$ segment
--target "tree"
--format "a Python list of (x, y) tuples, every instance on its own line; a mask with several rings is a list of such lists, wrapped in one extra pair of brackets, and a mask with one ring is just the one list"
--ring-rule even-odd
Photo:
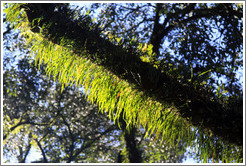
[[(99, 114), (96, 105), (86, 102), (86, 98), (81, 88), (77, 89), (73, 86), (67, 87), (61, 92), (61, 87), (59, 83), (48, 79), (45, 73), (45, 66), (41, 65), (38, 71), (32, 58), (28, 57), (28, 52), (25, 48), (25, 43), (21, 38), (18, 32), (13, 32), (8, 25), (4, 35), (4, 78), (3, 82), (4, 88), (3, 108), (4, 114), (4, 155), (11, 163), (16, 156), (18, 162), (23, 163), (28, 162), (28, 156), (33, 155), (31, 150), (34, 147), (39, 150), (42, 157), (31, 161), (36, 163), (43, 162), (43, 163), (70, 162), (135, 162), (139, 161), (144, 162), (180, 162), (184, 157), (185, 148), (180, 147), (176, 149), (163, 142), (156, 142), (149, 146), (150, 138), (144, 138), (144, 130), (133, 129), (129, 132), (124, 128), (113, 124), (105, 114)], [(138, 160), (132, 157), (134, 153), (139, 153)], [(150, 154), (160, 151), (163, 153)], [(173, 158), (164, 158), (169, 155)], [(11, 44), (16, 42), (16, 45)], [(120, 122), (125, 124), (124, 121)]]
[[(181, 140), (191, 147), (195, 143), (199, 143), (198, 155), (206, 161), (211, 158), (225, 162), (241, 162), (243, 137), (242, 89), (238, 83), (236, 72), (242, 65), (242, 4), (225, 4), (220, 3), (216, 4), (111, 4), (110, 10), (100, 17), (105, 16), (109, 18), (109, 24), (99, 19), (94, 23), (89, 14), (78, 16), (76, 10), (71, 10), (67, 4), (12, 4), (6, 11), (8, 20), (14, 24), (15, 28), (20, 28), (28, 43), (32, 43), (31, 51), (37, 60), (42, 61), (47, 65), (47, 73), (58, 77), (59, 81), (65, 86), (71, 84), (84, 85), (90, 101), (98, 104), (100, 109), (104, 110), (116, 120), (123, 116), (127, 127), (141, 125), (148, 130), (147, 134), (155, 133), (172, 144)], [(229, 83), (221, 86), (218, 78), (213, 76), (225, 76)], [(132, 22), (125, 29), (121, 26), (122, 20)], [(170, 43), (168, 48), (161, 44), (165, 40)], [(149, 29), (141, 33), (137, 32), (142, 28)], [(217, 32), (218, 38), (213, 37), (213, 30)], [(144, 15), (143, 19), (135, 19), (138, 23), (132, 19)], [(152, 9), (150, 14), (145, 14), (148, 8)], [(93, 7), (101, 6), (97, 4)]]
[[(30, 153), (31, 147), (35, 146), (40, 150), (43, 157), (39, 160), (32, 162), (116, 162), (121, 151), (120, 150), (124, 151), (124, 142), (120, 137), (125, 134), (111, 121), (111, 123), (107, 116), (99, 113), (97, 107), (87, 103), (84, 97), (75, 92), (77, 89), (66, 87), (61, 94), (60, 85), (46, 79), (43, 68), (38, 75), (35, 63), (29, 64), (30, 59), (25, 58), (18, 61), (18, 69), (6, 70), (6, 64), (5, 62), (4, 83), (4, 120), (5, 124), (4, 131), (4, 155), (9, 158), (17, 155), (18, 162), (26, 162), (27, 157)], [(144, 144), (149, 139), (144, 139), (142, 133), (135, 130), (133, 135), (125, 131), (130, 139), (125, 141), (127, 143), (134, 139), (138, 146), (143, 146), (142, 149), (155, 148), (153, 151), (164, 149), (158, 146), (165, 143), (158, 143), (153, 146)], [(179, 161), (183, 158), (182, 152), (177, 156), (175, 150), (167, 150), (166, 154), (170, 153), (176, 157), (170, 160), (174, 162)], [(151, 160), (155, 155), (148, 156), (148, 152), (145, 151), (143, 154), (147, 155), (142, 161)], [(130, 160), (122, 153), (122, 162)], [(159, 161), (165, 162), (165, 158), (153, 160), (156, 162)], [(140, 142), (135, 139), (140, 137)], [(16, 92), (12, 91), (17, 88)], [(33, 94), (37, 95), (34, 98)], [(161, 153), (160, 157), (164, 156)], [(14, 76), (14, 79), (10, 76)], [(16, 153), (16, 148), (18, 149)]]
[[(30, 148), (34, 146), (41, 151), (43, 157), (40, 162), (54, 162), (89, 161), (93, 162), (100, 157), (99, 153), (106, 154), (111, 150), (115, 150), (107, 144), (113, 144), (113, 141), (117, 141), (117, 135), (112, 133), (117, 129), (108, 119), (105, 115), (99, 114), (97, 107), (86, 102), (85, 98), (73, 88), (65, 88), (61, 94), (60, 85), (50, 81), (45, 77), (44, 69), (38, 72), (34, 64), (29, 64), (30, 59), (24, 58), (18, 62), (18, 70), (5, 70), (4, 77), (4, 120), (5, 124), (4, 131), (4, 139), (6, 142), (4, 148), (5, 155), (9, 154), (12, 158), (16, 152), (16, 148), (21, 149), (17, 153), (18, 162), (25, 162), (27, 156), (30, 152)], [(115, 140), (107, 142), (104, 137), (114, 137)], [(112, 161), (114, 158), (113, 153), (107, 161)], [(91, 156), (96, 150), (97, 153)]]

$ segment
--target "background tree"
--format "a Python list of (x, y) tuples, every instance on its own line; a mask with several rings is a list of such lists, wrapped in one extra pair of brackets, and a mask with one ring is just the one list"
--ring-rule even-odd
[[(47, 66), (46, 70), (48, 75), (52, 75), (62, 83), (62, 91), (68, 84), (84, 85), (89, 101), (97, 103), (100, 110), (107, 112), (113, 117), (114, 121), (123, 117), (127, 127), (141, 125), (147, 130), (147, 135), (154, 133), (174, 145), (176, 141), (182, 141), (187, 146), (198, 147), (197, 153), (201, 160), (208, 162), (210, 158), (227, 162), (242, 162), (242, 124), (243, 120), (242, 105), (242, 89), (237, 79), (236, 74), (237, 69), (242, 67), (242, 4), (179, 4), (110, 4), (112, 8), (104, 4), (110, 13), (102, 14), (93, 22), (89, 13), (81, 15), (75, 10), (71, 10), (67, 4), (12, 4), (6, 11), (8, 20), (12, 22), (15, 28), (21, 28), (22, 34), (32, 46), (30, 51), (41, 64), (42, 60)], [(219, 84), (219, 77), (224, 75), (229, 83)], [(133, 33), (146, 26), (149, 31), (142, 33)], [(106, 25), (104, 20), (100, 20), (104, 15), (110, 22)], [(143, 13), (144, 19), (138, 19), (138, 13)], [(129, 22), (122, 27), (122, 20)], [(94, 8), (102, 9), (98, 4)]]

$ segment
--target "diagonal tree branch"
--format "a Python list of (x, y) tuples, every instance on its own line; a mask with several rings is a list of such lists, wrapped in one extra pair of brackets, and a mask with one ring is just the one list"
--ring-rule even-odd
[[(90, 30), (90, 28), (86, 21), (82, 24), (79, 25), (76, 21), (72, 20), (68, 15), (54, 11), (53, 4), (28, 4), (23, 6), (28, 18), (32, 25), (34, 33), (40, 31), (35, 27), (46, 27), (43, 33), (44, 37), (57, 44), (60, 44), (61, 39), (67, 39), (69, 45), (71, 45), (74, 52), (79, 56), (85, 51), (87, 51), (87, 58), (99, 65), (103, 66), (119, 77), (127, 81), (135, 86), (140, 90), (145, 92), (149, 96), (161, 102), (168, 102), (176, 107), (179, 111), (181, 116), (188, 119), (195, 125), (198, 125), (211, 130), (216, 135), (221, 137), (225, 140), (238, 145), (242, 145), (243, 141), (243, 125), (242, 108), (231, 107), (230, 109), (227, 109), (213, 98), (213, 100), (208, 96), (212, 96), (207, 94), (206, 90), (200, 89), (195, 89), (193, 86), (181, 83), (165, 73), (157, 69), (150, 64), (142, 61), (140, 59), (135, 53), (129, 52), (121, 47), (113, 44), (109, 41), (101, 37), (99, 33), (94, 30)], [(39, 24), (35, 19), (40, 18)], [(138, 76), (138, 80), (134, 79)]]
[(43, 148), (42, 147), (41, 143), (40, 142), (38, 139), (35, 139), (36, 142), (41, 151), (43, 157), (43, 161), (44, 163), (48, 163), (48, 158), (47, 160), (46, 154)]

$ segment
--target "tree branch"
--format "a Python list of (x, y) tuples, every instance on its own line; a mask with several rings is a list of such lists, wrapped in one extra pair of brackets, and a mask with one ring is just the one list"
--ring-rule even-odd
[[(203, 9), (194, 9), (196, 4), (194, 3), (192, 3), (184, 9), (178, 11), (174, 13), (169, 13), (168, 12), (167, 17), (164, 22), (164, 23), (159, 26), (159, 32), (158, 37), (162, 39), (172, 30), (177, 27), (188, 22), (200, 19), (201, 18), (211, 18), (214, 16), (221, 16), (225, 18), (229, 16), (235, 16), (239, 18), (240, 20), (243, 16), (243, 13), (241, 12), (236, 11), (232, 9), (228, 3), (228, 5), (222, 4), (217, 5), (216, 7)], [(186, 18), (184, 17), (185, 15), (190, 13), (191, 12), (194, 14), (190, 17)]]
[(75, 154), (71, 157), (70, 157), (68, 162), (70, 162), (76, 158), (80, 153), (91, 146), (94, 142), (98, 140), (103, 136), (109, 132), (113, 130), (115, 130), (115, 126), (113, 125), (111, 126), (104, 131), (105, 132), (100, 133), (100, 135), (94, 138), (87, 144), (86, 145), (82, 144), (80, 148), (73, 153)]
[(43, 161), (44, 163), (48, 163), (48, 162), (44, 149), (43, 149), (41, 144), (40, 141), (39, 142), (36, 138), (35, 140), (37, 143), (37, 144), (41, 151), (43, 157)]
[[(25, 8), (29, 21), (34, 23), (32, 27), (51, 25), (46, 28), (43, 35), (49, 40), (59, 45), (62, 38), (69, 39), (70, 43), (73, 47), (74, 52), (79, 56), (85, 49), (88, 53), (86, 58), (88, 58), (99, 65), (103, 66), (119, 77), (138, 87), (138, 89), (144, 91), (146, 95), (150, 96), (154, 99), (164, 103), (168, 102), (176, 107), (184, 118), (188, 118), (194, 125), (198, 125), (204, 128), (209, 128), (215, 134), (230, 142), (241, 146), (243, 142), (243, 118), (240, 110), (233, 108), (227, 109), (214, 98), (207, 94), (205, 90), (201, 89), (199, 90), (190, 85), (183, 84), (173, 78), (165, 73), (157, 69), (150, 64), (142, 61), (135, 53), (131, 53), (119, 46), (113, 44), (109, 41), (103, 38), (95, 31), (90, 29), (86, 23), (81, 26), (75, 21), (72, 20), (65, 14), (57, 12), (39, 4), (27, 4)], [(35, 22), (35, 18), (41, 18), (40, 22)], [(136, 74), (139, 76), (140, 81), (135, 79)], [(39, 31), (33, 29), (34, 33)]]
[(70, 151), (68, 161), (66, 162), (71, 162), (74, 157), (73, 153), (74, 155), (74, 151), (75, 145), (74, 147), (75, 139), (74, 134), (72, 132), (70, 127), (70, 123), (69, 125), (68, 123), (63, 115), (62, 114), (60, 115), (64, 123), (67, 127), (68, 128), (69, 136), (71, 139), (71, 143), (69, 149), (69, 153)]
[(19, 162), (21, 163), (25, 163), (26, 161), (26, 159), (30, 151), (31, 147), (30, 141), (27, 147), (26, 151), (24, 155), (24, 158)]

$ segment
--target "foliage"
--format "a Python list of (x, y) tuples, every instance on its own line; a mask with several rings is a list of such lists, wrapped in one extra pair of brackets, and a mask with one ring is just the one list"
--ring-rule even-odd
[[(34, 61), (28, 56), (28, 52), (24, 48), (23, 42), (19, 34), (11, 31), (11, 33), (4, 35), (4, 46), (5, 50), (4, 55), (4, 102), (4, 157), (11, 163), (16, 156), (18, 162), (29, 162), (34, 149), (38, 150), (42, 157), (30, 161), (35, 163), (42, 162), (50, 162), (55, 163), (60, 162), (116, 162), (121, 149), (127, 154), (122, 154), (124, 158), (124, 162), (129, 162), (127, 152), (125, 147), (124, 132), (117, 127), (107, 116), (98, 112), (98, 107), (87, 102), (83, 93), (83, 88), (78, 88), (71, 86), (64, 87), (61, 93), (61, 85), (47, 78), (44, 67), (41, 63), (38, 71)], [(180, 162), (184, 157), (183, 152), (176, 156), (176, 151), (185, 151), (181, 147), (178, 149), (171, 149), (167, 143), (159, 141), (149, 146), (150, 138), (144, 138), (144, 134), (145, 130), (142, 129), (135, 132), (138, 146), (142, 147), (143, 162)], [(166, 153), (159, 154), (157, 159), (151, 160), (155, 155), (152, 154), (160, 150)], [(172, 155), (174, 158), (168, 159), (164, 158), (165, 155)], [(12, 41), (18, 44), (15, 46), (7, 41)]]
[[(19, 69), (7, 70), (5, 65), (4, 82), (4, 119), (5, 125), (4, 130), (4, 134), (9, 136), (5, 138), (4, 153), (7, 158), (13, 158), (13, 156), (17, 156), (19, 162), (25, 162), (31, 147), (38, 149), (43, 153), (43, 159), (34, 162), (116, 162), (118, 152), (124, 145), (124, 140), (118, 142), (121, 137), (121, 131), (104, 115), (98, 113), (97, 107), (86, 102), (85, 97), (74, 87), (66, 87), (61, 93), (61, 86), (46, 78), (42, 64), (38, 74), (34, 62), (30, 65), (25, 57), (18, 62)], [(150, 148), (155, 151), (162, 149), (160, 145), (164, 146), (166, 143), (156, 143), (152, 146), (148, 145), (148, 138), (144, 139), (144, 134), (140, 131), (138, 138), (142, 140), (141, 146), (146, 149), (144, 154), (147, 155), (144, 160), (148, 162), (150, 157), (154, 157), (155, 155), (148, 156), (148, 150)], [(15, 88), (18, 95), (11, 94), (12, 88)], [(164, 162), (167, 159), (156, 159), (155, 162), (160, 161)], [(177, 157), (179, 162), (182, 158), (182, 154)], [(15, 79), (11, 79), (10, 75), (15, 75)], [(12, 85), (17, 82), (19, 84), (15, 86)], [(172, 152), (168, 150), (165, 155)], [(169, 160), (175, 162), (176, 158)], [(29, 81), (29, 85), (24, 83)], [(13, 106), (11, 103), (17, 103)], [(18, 146), (19, 150), (15, 151)], [(6, 89), (10, 89), (8, 93)], [(31, 112), (27, 107), (31, 108)], [(34, 94), (38, 96), (32, 96)], [(17, 115), (11, 115), (18, 113)], [(10, 151), (10, 157), (8, 155)]]
[[(4, 133), (9, 135), (9, 137), (6, 141), (5, 147), (11, 148), (11, 142), (20, 143), (20, 140), (16, 139), (15, 136), (22, 137), (30, 136), (30, 140), (26, 146), (32, 146), (35, 145), (36, 149), (40, 149), (43, 154), (42, 162), (72, 162), (70, 161), (80, 162), (89, 161), (94, 162), (98, 161), (101, 156), (100, 154), (106, 154), (115, 149), (109, 147), (114, 145), (113, 141), (109, 141), (109, 146), (106, 137), (113, 137), (116, 141), (117, 135), (113, 132), (116, 128), (113, 124), (109, 122), (108, 118), (98, 113), (97, 107), (87, 103), (82, 95), (79, 95), (75, 88), (65, 88), (62, 93), (59, 85), (45, 79), (45, 75), (35, 75), (36, 68), (33, 65), (28, 72), (19, 70), (16, 77), (19, 83), (17, 92), (19, 96), (12, 96), (8, 93), (5, 93), (4, 107), (5, 123), (14, 123), (12, 126), (18, 126), (14, 132)], [(36, 89), (32, 91), (39, 97), (31, 96), (33, 92), (27, 89), (33, 84), (26, 85), (23, 82), (31, 80), (36, 84), (33, 85), (47, 84), (48, 86), (42, 86), (41, 90)], [(21, 103), (25, 103), (25, 106), (31, 105), (31, 110), (27, 108), (23, 108), (17, 101)], [(114, 153), (105, 161), (114, 161)], [(18, 113), (17, 117), (19, 120), (15, 119), (9, 114), (13, 114)], [(28, 65), (25, 59), (24, 65), (20, 60), (20, 62), (26, 69)], [(31, 78), (32, 79), (22, 78), (20, 73)], [(5, 82), (5, 86), (11, 88), (11, 85)], [(30, 99), (19, 94), (26, 95), (30, 95)], [(12, 102), (17, 104), (11, 109)], [(25, 147), (25, 146), (20, 146), (13, 144), (14, 147)], [(6, 125), (5, 129), (11, 129), (11, 126), (8, 128)], [(23, 139), (23, 145), (27, 142)], [(15, 148), (11, 149), (15, 153)], [(5, 74), (5, 78), (8, 80), (8, 78)], [(91, 146), (96, 143), (95, 147)], [(93, 156), (94, 153), (98, 155)]]
[[(192, 122), (196, 125), (204, 125), (199, 121), (199, 116), (204, 114), (203, 110), (197, 113), (188, 113), (189, 107), (193, 109), (197, 107), (195, 98), (201, 95), (208, 105), (214, 106), (215, 100), (223, 104), (217, 111), (222, 107), (229, 110), (231, 105), (230, 100), (242, 99), (242, 94), (234, 73), (242, 64), (240, 58), (242, 43), (241, 30), (242, 22), (240, 13), (242, 8), (233, 4), (228, 5), (218, 4), (164, 4), (160, 6), (152, 4), (118, 4), (106, 5), (106, 14), (101, 14), (99, 18), (105, 16), (112, 19), (105, 19), (109, 24), (99, 19), (99, 24), (95, 25), (88, 15), (74, 18), (73, 11), (68, 9), (66, 5), (50, 5), (50, 7), (62, 11), (63, 19), (72, 20), (72, 23), (77, 23), (79, 27), (71, 28), (71, 32), (65, 32), (53, 21), (60, 18), (53, 17), (48, 21), (40, 17), (29, 22), (35, 15), (33, 11), (24, 12), (22, 4), (12, 4), (5, 10), (8, 20), (13, 23), (15, 28), (19, 28), (27, 41), (27, 45), (32, 45), (30, 51), (38, 64), (45, 63), (47, 75), (54, 76), (54, 80), (58, 78), (62, 86), (61, 91), (66, 86), (75, 84), (77, 88), (83, 85), (89, 101), (96, 102), (102, 112), (106, 111), (115, 122), (123, 115), (127, 127), (141, 125), (147, 130), (146, 136), (155, 133), (172, 145), (176, 145), (176, 140), (185, 142), (185, 146), (195, 146), (198, 142), (203, 147), (196, 150), (197, 154), (205, 163), (211, 158), (225, 162), (241, 162), (240, 150), (231, 143), (216, 141), (218, 137), (211, 130), (218, 131), (212, 128), (208, 129), (196, 127), (191, 128), (191, 123), (181, 116), (186, 113), (192, 118)], [(156, 93), (156, 89), (148, 89), (147, 81), (154, 87), (159, 73), (149, 72), (133, 73), (142, 68), (151, 71), (160, 70), (166, 78), (171, 77), (170, 81), (165, 90), (165, 94)], [(212, 94), (218, 84), (212, 74), (225, 75), (231, 83), (222, 90), (230, 89), (229, 94), (221, 96), (220, 91), (218, 96)], [(218, 28), (221, 32), (221, 38), (226, 41), (222, 47), (215, 48), (219, 45), (212, 44), (204, 39), (211, 41), (211, 31), (207, 25), (215, 20), (219, 20), (221, 24), (213, 25), (212, 29)], [(176, 96), (175, 86), (185, 94), (192, 96), (194, 89), (199, 89), (199, 93), (192, 97), (192, 102), (175, 99), (158, 100), (158, 96)], [(165, 21), (161, 25), (146, 16), (139, 24), (132, 20), (146, 10), (147, 6), (152, 9), (152, 15), (156, 12), (155, 18), (163, 17)], [(157, 26), (167, 28), (158, 35), (152, 35), (150, 31), (142, 33), (137, 33), (137, 28), (143, 28), (139, 25), (146, 22), (145, 26), (150, 30), (156, 28), (148, 26), (151, 21)], [(109, 50), (123, 56), (120, 60), (123, 64), (111, 64), (115, 57)], [(157, 51), (164, 37), (168, 39), (170, 49), (164, 48)], [(80, 27), (88, 34), (81, 33), (79, 40), (72, 40), (68, 37), (74, 37)], [(231, 25), (239, 36), (233, 39), (227, 37), (233, 36), (226, 25)], [(224, 10), (235, 12), (236, 19), (224, 14)], [(122, 20), (132, 22), (127, 29), (122, 28)], [(148, 43), (147, 38), (154, 42), (147, 46), (138, 43)], [(31, 6), (41, 11), (42, 5)], [(128, 56), (123, 54), (130, 54), (130, 61), (123, 62)], [(110, 30), (109, 36), (102, 35), (106, 30)], [(212, 144), (219, 152), (211, 156), (215, 151)], [(103, 42), (107, 47), (99, 49)], [(188, 66), (184, 63), (197, 64), (194, 66)], [(113, 36), (119, 36), (126, 40), (120, 43), (121, 38)], [(97, 33), (105, 38), (97, 38)], [(224, 67), (229, 65), (230, 72)], [(113, 25), (116, 19), (119, 25)], [(222, 66), (217, 60), (223, 61)], [(157, 97), (148, 93), (158, 94)], [(119, 72), (122, 67), (125, 72)], [(211, 92), (205, 93), (206, 88)], [(45, 16), (47, 12), (39, 14)], [(73, 27), (71, 24), (63, 26)], [(182, 91), (181, 87), (188, 87)], [(198, 113), (198, 120), (194, 118)], [(185, 112), (179, 113), (182, 108)], [(213, 41), (218, 43), (218, 38)], [(127, 31), (127, 35), (121, 35)], [(58, 35), (64, 32), (64, 36)], [(181, 56), (176, 56), (177, 52)], [(229, 145), (230, 152), (227, 151)], [(130, 11), (128, 14), (123, 12)], [(239, 20), (234, 22), (230, 20)], [(153, 34), (158, 32), (154, 30)], [(223, 57), (218, 59), (214, 57)], [(98, 30), (99, 26), (102, 31)]]
[[(158, 58), (169, 67), (164, 69), (170, 69), (170, 64), (172, 70), (178, 72), (179, 76), (182, 72), (182, 81), (190, 79), (191, 72), (190, 67), (192, 63), (193, 73), (195, 77), (204, 72), (211, 71), (207, 74), (196, 78), (199, 83), (206, 82), (207, 87), (211, 87), (213, 92), (220, 83), (220, 79), (214, 76), (224, 77), (231, 84), (226, 84), (234, 87), (225, 87), (228, 93), (237, 95), (242, 87), (238, 83), (238, 77), (236, 72), (240, 67), (242, 70), (242, 13), (242, 9), (240, 4), (228, 4), (228, 6), (222, 3), (213, 3), (209, 4), (201, 3), (194, 4), (180, 3), (178, 4), (172, 3), (159, 4), (160, 8), (158, 13), (155, 4), (150, 4), (130, 3), (128, 4), (92, 4), (92, 8), (91, 15), (94, 16), (93, 11), (97, 9), (101, 9), (97, 18), (98, 24), (99, 22), (103, 31), (111, 31), (117, 36), (121, 36), (128, 35), (124, 38), (130, 39), (135, 38), (138, 43), (148, 43), (151, 37), (154, 24), (149, 24), (155, 20), (150, 14), (146, 15), (149, 10), (157, 12), (158, 16), (163, 24), (159, 24), (163, 29), (164, 37), (163, 44), (159, 46), (162, 53)], [(224, 11), (233, 11), (236, 15), (227, 15)], [(173, 25), (168, 25), (168, 23)]]

